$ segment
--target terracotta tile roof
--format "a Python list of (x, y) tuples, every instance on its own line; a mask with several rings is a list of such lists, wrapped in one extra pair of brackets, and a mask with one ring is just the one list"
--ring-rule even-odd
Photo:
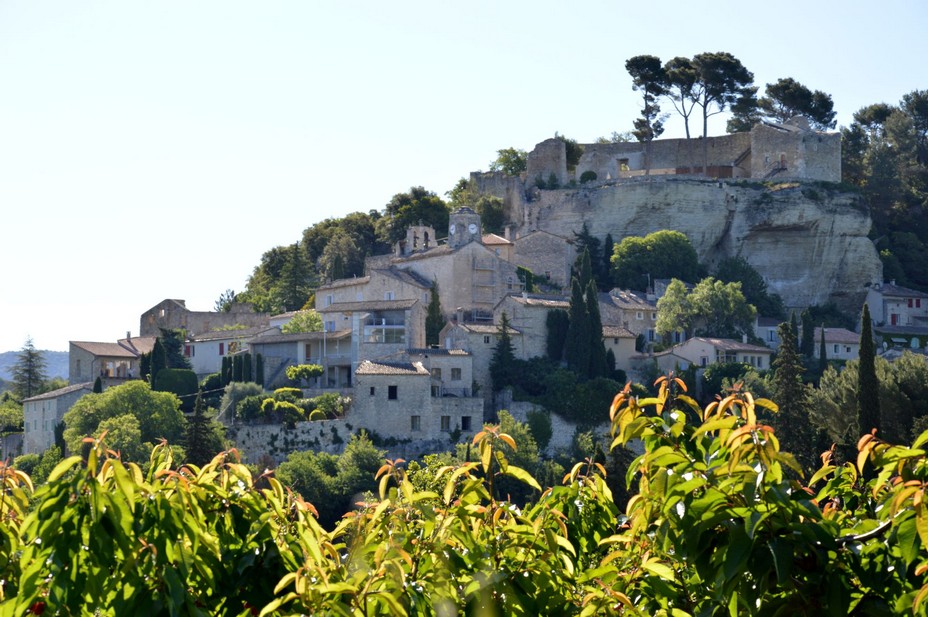
[[(835, 344), (859, 344), (860, 340), (860, 335), (844, 328), (829, 328), (825, 327), (825, 342)], [(814, 328), (814, 341), (818, 344), (821, 340), (821, 327)]]
[(317, 296), (319, 291), (344, 287), (350, 287), (350, 286), (367, 284), (370, 280), (370, 276), (361, 276), (363, 277), (358, 277), (335, 280), (321, 285), (317, 288)]
[(128, 349), (117, 343), (93, 342), (70, 341), (70, 344), (86, 351), (97, 357), (130, 358), (137, 358), (139, 354)]
[(608, 304), (610, 303), (620, 308), (628, 310), (656, 310), (656, 303), (648, 301), (646, 297), (637, 293), (628, 290), (614, 289), (607, 293), (600, 293), (599, 298), (600, 302)]
[(146, 336), (144, 337), (133, 337), (126, 339), (119, 339), (118, 344), (130, 350), (136, 352), (140, 355), (144, 353), (150, 353), (154, 346), (157, 337), (153, 336)]
[(513, 243), (505, 238), (498, 235), (490, 233), (482, 236), (482, 243), (485, 245), (512, 245)]
[[(467, 331), (482, 334), (499, 334), (499, 326), (494, 324), (461, 323), (457, 325)], [(521, 335), (521, 331), (511, 326), (509, 328), (510, 333)]]
[(569, 300), (562, 296), (531, 294), (510, 294), (505, 297), (510, 298), (514, 301), (525, 306), (541, 307), (551, 309), (567, 309), (569, 306)]
[(427, 250), (396, 258), (395, 261), (398, 263), (404, 263), (409, 261), (413, 261), (430, 258), (438, 256), (452, 254), (455, 250), (446, 245), (441, 245)]
[(85, 388), (88, 392), (92, 392), (93, 386), (93, 382), (85, 382), (87, 383), (74, 384), (48, 392), (31, 397), (23, 399), (22, 403), (36, 401), (53, 399)]
[(928, 298), (928, 293), (923, 292), (907, 288), (890, 283), (883, 283), (876, 291), (880, 292), (884, 296), (897, 297)]
[[(691, 340), (705, 341), (718, 349), (725, 351), (742, 351), (756, 353), (762, 353), (773, 354), (772, 350), (766, 347), (755, 345), (732, 339), (705, 337), (693, 337)], [(680, 345), (685, 345), (685, 342)]]
[(394, 265), (389, 268), (375, 270), (378, 273), (424, 289), (431, 289), (432, 283), (422, 276), (412, 270), (396, 268)]
[(358, 375), (406, 375), (411, 376), (420, 375), (429, 376), (430, 374), (420, 362), (375, 362), (368, 360), (364, 360), (358, 366), (355, 372)]
[(365, 301), (334, 303), (326, 307), (319, 309), (319, 313), (346, 312), (357, 312), (381, 310), (403, 310), (408, 309), (415, 305), (418, 301), (417, 299), (404, 299), (400, 300)]
[(602, 329), (604, 338), (636, 338), (636, 335), (626, 328), (618, 326), (607, 325), (603, 325)]
[(428, 348), (427, 348), (410, 348), (407, 354), (414, 355), (448, 356), (467, 356), (472, 355), (468, 351), (461, 349)]

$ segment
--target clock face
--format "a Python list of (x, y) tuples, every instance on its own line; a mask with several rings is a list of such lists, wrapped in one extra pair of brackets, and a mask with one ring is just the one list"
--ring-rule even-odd
[(449, 228), (449, 232), (453, 235), (455, 232), (456, 227), (455, 224), (451, 224)]
[(476, 224), (472, 223), (471, 223), (468, 228), (469, 232), (472, 234), (476, 233), (477, 232), (477, 228)]

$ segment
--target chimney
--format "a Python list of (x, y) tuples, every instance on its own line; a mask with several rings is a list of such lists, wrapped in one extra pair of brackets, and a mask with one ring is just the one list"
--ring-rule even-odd
[(457, 307), (456, 312), (455, 319), (458, 324), (463, 324), (464, 322), (464, 318), (463, 316), (464, 312), (462, 307)]
[(743, 344), (747, 344), (748, 342), (748, 336), (747, 334), (743, 334), (742, 337), (742, 342)]
[(896, 285), (896, 281), (895, 279), (891, 279), (890, 283), (893, 287), (894, 286)]
[(127, 331), (126, 334), (126, 339), (131, 339), (131, 331)]
[(508, 225), (504, 227), (504, 238), (507, 240), (511, 240), (511, 229)]

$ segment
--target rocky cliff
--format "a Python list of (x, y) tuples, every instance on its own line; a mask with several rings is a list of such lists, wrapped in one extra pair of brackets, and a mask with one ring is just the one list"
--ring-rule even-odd
[(702, 261), (710, 267), (725, 257), (742, 256), (765, 278), (771, 291), (780, 294), (788, 307), (801, 307), (833, 301), (846, 311), (857, 313), (865, 296), (865, 285), (882, 279), (882, 266), (872, 242), (867, 237), (872, 223), (867, 208), (858, 194), (841, 189), (838, 185), (819, 182), (764, 183), (748, 181), (714, 181), (674, 178), (643, 178), (585, 188), (550, 190), (514, 190), (523, 183), (514, 177), (507, 182), (489, 178), (484, 183), (476, 173), (477, 185), (506, 199), (517, 236), (538, 229), (570, 237), (586, 223), (591, 233), (602, 239), (609, 232), (617, 243), (625, 236), (646, 234), (666, 228), (686, 233)]

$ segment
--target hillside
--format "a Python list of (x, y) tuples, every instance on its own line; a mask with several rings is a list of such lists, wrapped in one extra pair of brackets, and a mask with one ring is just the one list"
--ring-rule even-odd
[[(42, 350), (41, 352), (46, 363), (46, 377), (51, 378), (58, 377), (68, 379), (68, 352)], [(0, 352), (0, 379), (8, 381), (12, 378), (12, 369), (18, 358), (19, 351), (9, 351), (5, 352)]]

